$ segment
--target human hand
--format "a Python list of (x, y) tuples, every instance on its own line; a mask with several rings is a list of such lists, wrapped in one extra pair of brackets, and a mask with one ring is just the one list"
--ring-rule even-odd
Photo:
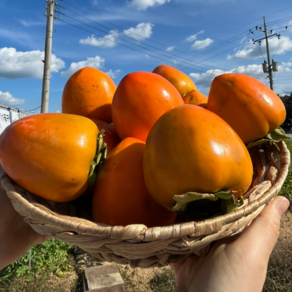
[(13, 207), (12, 204), (5, 191), (0, 186), (0, 270), (12, 263), (19, 258), (33, 246), (36, 244), (40, 244), (44, 242), (48, 237), (39, 234), (34, 231), (28, 224), (24, 222), (23, 217), (16, 212)]
[(191, 291), (208, 292), (252, 292), (261, 292), (265, 281), (269, 258), (279, 236), (280, 220), (282, 216), (289, 207), (289, 201), (283, 197), (276, 197), (246, 229), (242, 233), (215, 242), (208, 254), (202, 257), (194, 256), (170, 265), (176, 274), (176, 291), (183, 292)]

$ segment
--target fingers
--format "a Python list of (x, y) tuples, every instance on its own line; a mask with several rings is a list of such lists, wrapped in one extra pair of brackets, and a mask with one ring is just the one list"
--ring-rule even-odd
[(252, 223), (240, 236), (237, 241), (233, 242), (232, 245), (239, 245), (241, 249), (248, 249), (248, 253), (254, 252), (255, 256), (256, 255), (260, 254), (264, 259), (268, 260), (271, 253), (275, 245), (279, 235), (280, 224), (280, 220), (282, 216), (288, 208), (290, 203), (286, 198), (282, 197), (276, 197), (260, 214)]

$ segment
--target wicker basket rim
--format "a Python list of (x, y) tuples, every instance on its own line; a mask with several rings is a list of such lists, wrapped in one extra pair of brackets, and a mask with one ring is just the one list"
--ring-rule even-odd
[(282, 156), (282, 167), (278, 179), (260, 198), (233, 212), (210, 219), (197, 222), (192, 221), (183, 223), (160, 227), (153, 227), (149, 228), (142, 224), (136, 224), (124, 226), (109, 226), (102, 224), (92, 222), (88, 220), (58, 214), (46, 208), (41, 209), (28, 201), (16, 192), (11, 180), (1, 167), (1, 184), (12, 201), (17, 204), (21, 204), (26, 209), (26, 220), (33, 224), (40, 224), (58, 226), (68, 232), (80, 234), (96, 236), (102, 238), (106, 238), (126, 240), (135, 240), (140, 238), (144, 241), (149, 241), (162, 239), (192, 236), (201, 236), (211, 234), (220, 231), (223, 225), (231, 222), (248, 215), (254, 212), (262, 206), (268, 203), (280, 190), (287, 176), (290, 163), (290, 153), (285, 143), (281, 141), (278, 145)]

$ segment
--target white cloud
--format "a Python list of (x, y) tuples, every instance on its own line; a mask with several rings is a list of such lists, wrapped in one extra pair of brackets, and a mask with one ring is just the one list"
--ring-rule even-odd
[(192, 50), (197, 50), (205, 48), (209, 46), (213, 43), (213, 40), (209, 38), (208, 38), (204, 40), (196, 40), (192, 46), (191, 47)]
[(78, 42), (81, 44), (95, 46), (104, 48), (115, 47), (117, 44), (115, 41), (117, 37), (118, 33), (116, 30), (111, 30), (109, 34), (103, 37), (99, 38), (95, 38), (95, 37), (93, 34), (92, 36), (85, 39), (82, 39)]
[(87, 60), (78, 62), (76, 64), (75, 62), (71, 63), (71, 64), (68, 70), (66, 71), (61, 72), (61, 76), (66, 78), (71, 76), (72, 75), (77, 71), (82, 68), (87, 67), (92, 67), (97, 69), (101, 69), (102, 68), (105, 61), (106, 60), (100, 57), (101, 56), (97, 56), (93, 58), (87, 58)]
[(192, 80), (193, 78), (193, 80), (197, 86), (209, 87), (212, 81), (215, 77), (224, 73), (226, 73), (226, 72), (220, 69), (212, 69), (202, 73), (190, 73), (189, 75)]
[(15, 106), (23, 104), (25, 100), (23, 99), (18, 99), (14, 97), (8, 92), (4, 92), (0, 91), (0, 104), (4, 106)]
[(120, 72), (121, 72), (121, 70), (117, 70), (113, 71), (111, 69), (107, 72), (105, 73), (108, 75), (113, 79), (115, 79)]
[[(209, 70), (203, 73), (190, 73), (189, 76), (194, 82), (198, 88), (198, 90), (207, 95), (211, 84), (214, 78), (219, 75), (226, 73), (239, 73), (249, 75), (255, 78), (268, 86), (268, 81), (266, 78), (266, 74), (263, 73), (262, 66), (261, 64), (251, 64), (246, 66), (240, 66), (232, 69), (228, 71), (224, 71), (220, 69), (215, 69)], [(275, 91), (279, 94), (285, 93), (292, 92), (292, 79), (290, 84), (281, 84), (277, 82), (278, 78), (274, 76), (274, 87)], [(292, 72), (292, 62), (282, 62), (278, 67), (278, 72), (277, 74), (281, 73), (282, 78), (286, 72)]]
[(149, 23), (147, 23), (141, 22), (143, 23), (139, 23), (135, 28), (132, 27), (123, 31), (125, 35), (126, 35), (139, 41), (150, 37), (152, 33), (152, 30), (153, 24)]
[[(260, 49), (258, 44), (252, 45), (254, 44), (250, 44), (246, 45), (244, 49), (236, 51), (237, 52), (233, 55), (229, 55), (228, 54), (227, 59), (254, 59), (261, 58), (266, 55), (266, 45), (264, 41), (263, 43), (262, 41)], [(280, 40), (276, 37), (269, 39), (269, 46), (270, 54), (276, 54), (280, 55), (292, 50), (292, 41), (289, 37), (285, 36), (281, 36)]]
[(166, 51), (169, 52), (174, 50), (175, 46), (171, 46), (167, 47)]
[(244, 66), (240, 66), (236, 68), (234, 68), (228, 71), (224, 71), (220, 69), (212, 69), (207, 71), (203, 73), (191, 73), (189, 74), (190, 78), (194, 80), (195, 84), (199, 86), (208, 87), (210, 86), (213, 79), (217, 76), (226, 73), (239, 73), (248, 75), (258, 78), (256, 79), (261, 79), (264, 75), (263, 76), (262, 65), (260, 64), (252, 64), (250, 65)]
[(128, 2), (128, 7), (135, 8), (133, 9), (140, 10), (147, 10), (147, 8), (152, 7), (158, 6), (162, 5), (171, 1), (172, 0), (133, 0), (130, 2)]
[[(18, 51), (14, 48), (9, 48), (5, 47), (0, 49), (0, 77), (9, 79), (26, 78), (37, 78), (42, 79), (43, 75), (44, 63), (41, 61), (44, 60), (44, 52), (38, 51), (34, 51), (22, 52)], [(57, 72), (61, 69), (65, 67), (64, 61), (58, 58), (53, 54), (51, 56), (51, 72)]]
[(19, 20), (19, 21), (22, 25), (26, 27), (37, 26), (44, 25), (45, 23), (45, 21), (41, 21), (29, 20)]
[(199, 34), (203, 34), (204, 32), (204, 30), (202, 30), (196, 34), (192, 35), (188, 37), (187, 37), (185, 41), (190, 42), (191, 42), (197, 39), (197, 37)]
[(292, 70), (292, 62), (282, 62), (282, 63), (278, 65), (278, 71), (281, 72), (291, 72)]

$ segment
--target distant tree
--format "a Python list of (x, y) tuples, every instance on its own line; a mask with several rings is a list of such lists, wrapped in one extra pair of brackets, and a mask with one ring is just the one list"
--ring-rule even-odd
[(285, 106), (287, 115), (286, 114), (286, 119), (283, 124), (282, 126), (285, 127), (285, 124), (292, 119), (292, 91), (290, 95), (280, 96), (279, 96), (283, 102)]

